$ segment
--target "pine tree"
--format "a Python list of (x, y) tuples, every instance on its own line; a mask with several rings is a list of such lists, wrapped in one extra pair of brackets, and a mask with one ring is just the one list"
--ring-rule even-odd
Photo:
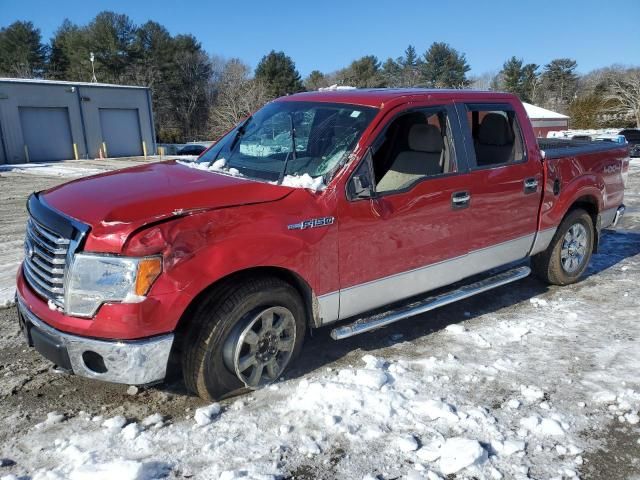
[(51, 41), (51, 51), (47, 68), (47, 77), (60, 80), (75, 81), (90, 81), (92, 76), (91, 64), (89, 58), (90, 52), (89, 39), (86, 29), (78, 26), (65, 19), (62, 24), (55, 33)]
[(501, 82), (500, 89), (518, 95), (521, 100), (527, 102), (532, 102), (534, 97), (535, 91), (537, 84), (538, 77), (537, 73), (538, 65), (532, 64), (523, 65), (524, 61), (513, 56), (503, 64), (503, 68), (500, 73)]
[(465, 55), (443, 42), (434, 42), (424, 55), (424, 62), (421, 68), (424, 80), (428, 86), (438, 88), (463, 88), (469, 85), (469, 81), (465, 75), (470, 69), (466, 60)]
[(98, 81), (110, 83), (124, 83), (128, 67), (136, 60), (136, 51), (134, 47), (137, 27), (127, 15), (104, 11), (97, 15), (87, 28), (91, 50), (95, 55), (95, 65)]
[(565, 111), (568, 105), (573, 100), (577, 90), (578, 82), (578, 77), (575, 71), (577, 67), (577, 62), (568, 58), (562, 58), (553, 60), (545, 66), (541, 78), (542, 84), (547, 96), (547, 103), (550, 107), (558, 110)]
[(176, 44), (167, 29), (156, 22), (150, 21), (138, 28), (133, 46), (135, 52), (135, 59), (126, 74), (133, 84), (150, 87), (152, 94), (154, 118), (158, 135), (164, 138), (173, 137), (180, 137), (181, 126), (175, 115), (172, 99), (172, 85), (170, 79), (175, 69)]
[(255, 72), (255, 78), (264, 84), (270, 97), (273, 98), (302, 91), (304, 88), (299, 74), (292, 59), (283, 52), (276, 52), (273, 50), (263, 57), (257, 66)]
[(380, 75), (384, 86), (391, 87), (398, 87), (402, 86), (402, 68), (400, 62), (404, 59), (400, 58), (398, 61), (391, 59), (393, 58), (388, 58), (384, 63), (381, 68)]
[(47, 50), (46, 46), (42, 44), (40, 30), (34, 27), (33, 23), (29, 22), (17, 21), (7, 27), (0, 29), (0, 75), (13, 77), (28, 78), (39, 77), (43, 76)]
[(419, 85), (421, 78), (420, 68), (422, 63), (416, 52), (415, 48), (410, 44), (405, 51), (403, 56), (399, 62), (401, 66), (401, 86), (409, 87)]
[(312, 91), (317, 90), (320, 88), (329, 86), (327, 78), (323, 73), (318, 70), (313, 70), (305, 80), (304, 85), (306, 89)]
[(353, 61), (348, 67), (338, 73), (338, 78), (343, 84), (360, 88), (371, 88), (382, 87), (385, 83), (380, 70), (380, 63), (376, 56), (370, 55)]

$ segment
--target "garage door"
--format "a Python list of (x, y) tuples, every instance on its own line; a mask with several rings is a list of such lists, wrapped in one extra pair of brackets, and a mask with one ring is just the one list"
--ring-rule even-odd
[(107, 156), (112, 157), (137, 156), (142, 155), (142, 150), (140, 129), (138, 113), (137, 109), (104, 109), (99, 109), (102, 134), (102, 138), (106, 145), (107, 151)]
[(24, 142), (28, 149), (29, 161), (33, 162), (74, 159), (74, 156), (68, 109), (64, 108), (19, 107), (19, 112)]

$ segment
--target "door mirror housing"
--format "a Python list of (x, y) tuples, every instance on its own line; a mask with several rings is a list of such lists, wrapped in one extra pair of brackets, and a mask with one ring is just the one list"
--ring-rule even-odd
[(348, 188), (348, 193), (351, 200), (359, 199), (374, 198), (376, 197), (374, 175), (373, 170), (371, 149), (369, 149), (365, 155), (365, 157), (352, 176), (349, 181)]
[(373, 195), (373, 191), (372, 187), (369, 182), (369, 179), (367, 175), (355, 175), (351, 180), (351, 187), (354, 198), (371, 198)]

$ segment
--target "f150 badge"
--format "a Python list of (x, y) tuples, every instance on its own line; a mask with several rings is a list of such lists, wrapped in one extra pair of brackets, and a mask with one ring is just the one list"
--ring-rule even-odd
[(288, 230), (306, 230), (304, 229), (323, 227), (331, 225), (335, 222), (335, 217), (322, 217), (319, 218), (304, 220), (298, 223), (288, 225)]

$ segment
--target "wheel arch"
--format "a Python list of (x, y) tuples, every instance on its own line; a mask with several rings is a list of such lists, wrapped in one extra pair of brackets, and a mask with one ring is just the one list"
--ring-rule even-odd
[(583, 209), (588, 213), (592, 220), (595, 234), (594, 237), (593, 253), (597, 253), (599, 245), (600, 235), (600, 211), (598, 199), (595, 196), (587, 194), (575, 199), (566, 212), (563, 217), (563, 219), (573, 211), (579, 209)]
[(202, 301), (217, 289), (221, 288), (231, 282), (241, 282), (243, 278), (255, 278), (256, 276), (277, 278), (289, 284), (296, 289), (302, 298), (306, 314), (306, 323), (309, 328), (320, 326), (321, 322), (318, 299), (308, 282), (297, 273), (283, 267), (267, 266), (259, 266), (244, 269), (233, 272), (216, 280), (201, 291), (193, 298), (181, 316), (176, 327), (176, 334), (179, 339), (188, 330), (193, 312)]

